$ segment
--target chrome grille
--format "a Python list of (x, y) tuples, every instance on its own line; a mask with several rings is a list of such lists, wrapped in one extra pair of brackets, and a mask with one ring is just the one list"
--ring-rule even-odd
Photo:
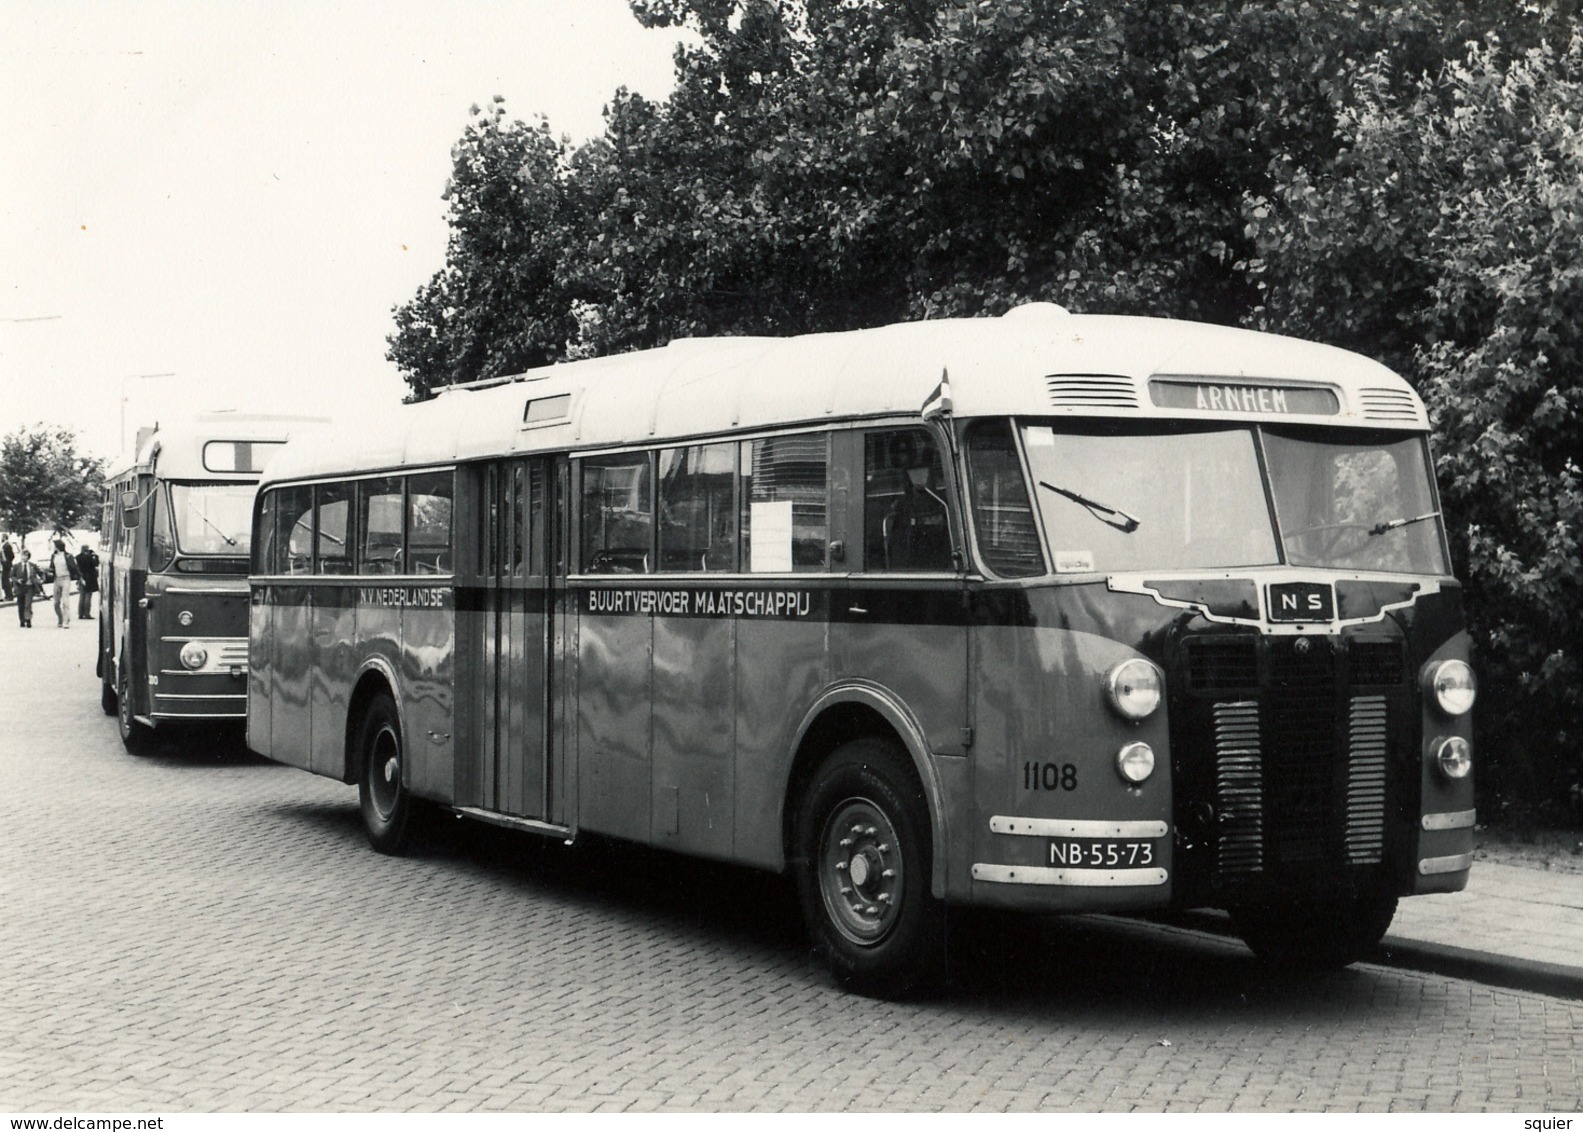
[(1196, 872), (1194, 898), (1223, 899), (1229, 894), (1280, 893), (1286, 898), (1345, 890), (1353, 869), (1377, 869), (1386, 863), (1393, 828), (1392, 797), (1403, 786), (1391, 761), (1392, 744), (1411, 699), (1406, 643), (1398, 639), (1273, 636), (1224, 631), (1183, 635), (1171, 660), (1173, 769), (1182, 842)]
[(1215, 776), (1215, 811), (1219, 818), (1221, 833), (1216, 846), (1216, 864), (1221, 875), (1227, 877), (1244, 876), (1259, 872), (1263, 863), (1263, 781), (1259, 723), (1259, 705), (1255, 702), (1217, 703), (1214, 708)]
[(1351, 700), (1348, 727), (1348, 770), (1346, 812), (1346, 847), (1349, 860), (1355, 864), (1374, 864), (1380, 862), (1383, 854), (1386, 799), (1387, 705), (1384, 696), (1361, 696)]

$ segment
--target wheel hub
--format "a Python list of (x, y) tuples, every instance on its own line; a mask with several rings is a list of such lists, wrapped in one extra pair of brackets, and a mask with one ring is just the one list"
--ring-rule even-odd
[(876, 945), (888, 935), (898, 918), (903, 879), (902, 861), (893, 824), (882, 810), (869, 799), (852, 799), (837, 807), (825, 827), (819, 874), (821, 893), (834, 925), (852, 942), (864, 945)]

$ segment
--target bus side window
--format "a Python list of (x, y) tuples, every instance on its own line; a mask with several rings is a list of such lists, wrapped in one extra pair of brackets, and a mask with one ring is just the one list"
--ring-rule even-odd
[(277, 489), (263, 493), (259, 503), (257, 530), (252, 542), (253, 558), (251, 569), (253, 573), (264, 574), (273, 572), (272, 563), (276, 553), (276, 515), (281, 494)]
[(807, 572), (825, 569), (829, 543), (828, 469), (829, 465), (829, 436), (824, 432), (765, 437), (745, 444), (742, 531), (745, 562), (750, 572)]
[(330, 575), (350, 574), (353, 568), (351, 547), (349, 537), (349, 520), (354, 492), (351, 484), (321, 484), (317, 490), (318, 573)]
[(971, 500), (978, 550), (983, 562), (997, 575), (1008, 578), (1033, 576), (1044, 572), (1044, 563), (1029, 496), (1009, 421), (989, 421), (974, 425), (966, 435)]
[(736, 570), (736, 506), (734, 496), (737, 446), (734, 442), (663, 450), (659, 454), (659, 567), (662, 572), (720, 572)]
[(407, 557), (409, 572), (420, 574), (449, 574), (453, 570), (451, 543), (453, 491), (453, 473), (448, 471), (413, 475), (408, 480)]
[(276, 532), (268, 569), (271, 573), (289, 575), (306, 575), (312, 570), (313, 505), (313, 488), (305, 486), (286, 488), (279, 492), (276, 516)]
[(864, 517), (864, 568), (870, 572), (952, 571), (953, 563), (943, 467), (935, 439), (923, 428), (868, 433), (865, 438)]
[(585, 459), (582, 464), (582, 570), (592, 574), (632, 574), (652, 572), (653, 524), (649, 454), (645, 452)]
[(390, 575), (401, 573), (404, 485), (401, 477), (384, 477), (377, 479), (360, 481), (359, 491), (357, 537), (358, 541), (357, 568), (361, 574)]

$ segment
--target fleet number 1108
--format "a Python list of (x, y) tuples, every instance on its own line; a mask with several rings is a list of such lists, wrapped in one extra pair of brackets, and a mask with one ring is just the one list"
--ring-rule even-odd
[(1073, 791), (1077, 789), (1077, 767), (1073, 764), (1026, 762), (1023, 765), (1023, 789), (1029, 791)]

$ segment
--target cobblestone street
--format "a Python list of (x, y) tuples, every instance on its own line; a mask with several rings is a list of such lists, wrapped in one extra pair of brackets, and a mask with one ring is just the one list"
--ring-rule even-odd
[(353, 790), (209, 741), (139, 759), (125, 754), (99, 705), (91, 625), (20, 632), (12, 617), (0, 635), (0, 1111), (635, 1110), (1576, 1111), (1583, 1100), (1583, 1003), (1369, 965), (1305, 982), (1273, 977), (1235, 941), (1101, 917), (1049, 923), (982, 920), (956, 942), (953, 992), (939, 1001), (889, 1005), (843, 994), (810, 962), (790, 886), (770, 876), (609, 845), (565, 847), (448, 820), (415, 858), (389, 859), (366, 848)]

